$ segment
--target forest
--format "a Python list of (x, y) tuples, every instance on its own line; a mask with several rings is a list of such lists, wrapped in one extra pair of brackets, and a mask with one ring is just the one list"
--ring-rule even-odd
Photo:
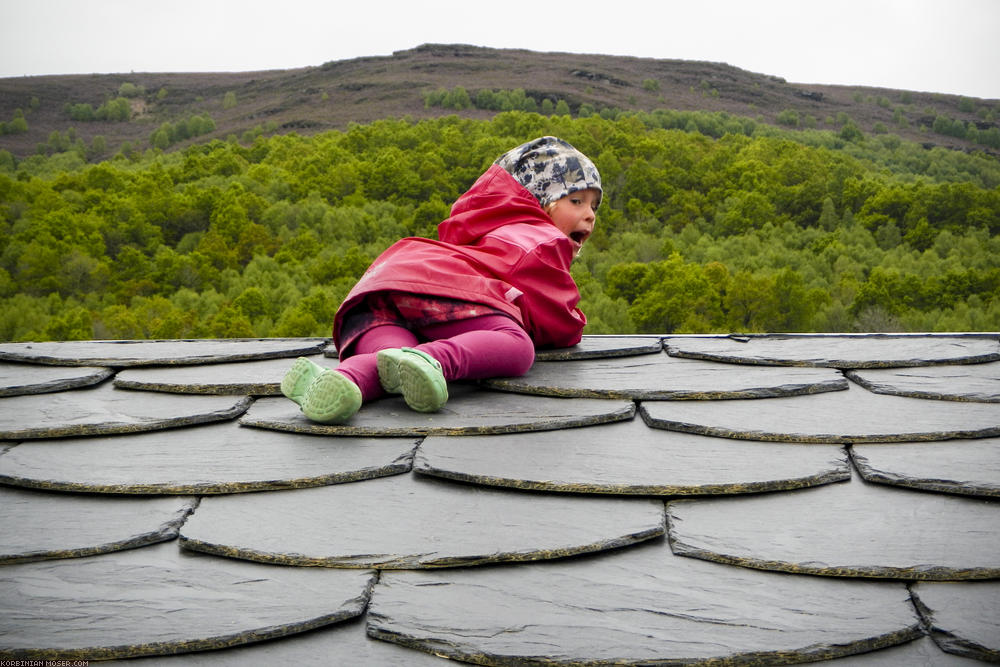
[(18, 159), (0, 150), (0, 341), (301, 336), (329, 336), (334, 312), (353, 283), (380, 252), (402, 236), (434, 236), (452, 203), (501, 153), (545, 133), (562, 137), (595, 160), (606, 189), (595, 231), (573, 268), (590, 334), (750, 332), (1000, 331), (1000, 160), (987, 154), (924, 147), (890, 134), (864, 135), (855, 127), (819, 130), (776, 127), (720, 112), (617, 112), (586, 117), (505, 110), (486, 120), (458, 118), (383, 120), (310, 135), (261, 133), (169, 151), (171, 127), (159, 127), (154, 149), (121, 151), (110, 159), (90, 164), (84, 151), (70, 149)]

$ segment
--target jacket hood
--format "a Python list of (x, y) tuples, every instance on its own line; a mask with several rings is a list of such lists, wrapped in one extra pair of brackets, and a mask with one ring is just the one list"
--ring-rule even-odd
[(500, 227), (515, 222), (554, 226), (551, 219), (531, 193), (500, 166), (494, 164), (479, 178), (467, 192), (460, 196), (451, 209), (451, 216), (438, 225), (438, 236), (441, 241), (462, 245), (474, 244), (476, 240)]

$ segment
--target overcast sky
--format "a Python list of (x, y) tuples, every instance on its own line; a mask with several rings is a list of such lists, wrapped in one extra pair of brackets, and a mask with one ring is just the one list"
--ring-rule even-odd
[(328, 61), (382, 55), (428, 43), (461, 43), (492, 47), (722, 62), (754, 72), (779, 76), (791, 82), (876, 86), (1000, 99), (1000, 0), (556, 0), (441, 1), (429, 0), (81, 0), (0, 0), (0, 77), (47, 74), (90, 73), (247, 71), (315, 66)]

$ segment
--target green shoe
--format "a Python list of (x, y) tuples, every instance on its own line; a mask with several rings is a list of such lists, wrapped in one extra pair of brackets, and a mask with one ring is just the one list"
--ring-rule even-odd
[(379, 351), (377, 355), (377, 360), (380, 382), (386, 391), (392, 393), (402, 393), (405, 401), (410, 408), (418, 412), (434, 412), (442, 408), (448, 400), (447, 384), (439, 362), (429, 355), (421, 351), (406, 347)]
[(327, 369), (303, 357), (299, 357), (283, 377), (280, 387), (283, 395), (301, 405), (305, 394), (310, 385), (318, 375)]
[(316, 376), (304, 394), (301, 404), (303, 414), (310, 420), (325, 424), (342, 423), (355, 414), (361, 407), (362, 397), (360, 390), (353, 382), (341, 373), (327, 369)]

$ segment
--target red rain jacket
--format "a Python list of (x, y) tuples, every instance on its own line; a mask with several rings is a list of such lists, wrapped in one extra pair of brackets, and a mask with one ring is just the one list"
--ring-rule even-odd
[(345, 314), (371, 293), (390, 290), (453, 298), (485, 304), (510, 315), (527, 331), (536, 346), (567, 347), (579, 343), (586, 318), (577, 306), (581, 295), (569, 272), (575, 250), (571, 241), (555, 226), (534, 197), (503, 168), (493, 164), (453, 206), (450, 217), (438, 225), (439, 240), (409, 237), (396, 242), (376, 259), (347, 296), (335, 317), (333, 336), (339, 348), (341, 326)]

